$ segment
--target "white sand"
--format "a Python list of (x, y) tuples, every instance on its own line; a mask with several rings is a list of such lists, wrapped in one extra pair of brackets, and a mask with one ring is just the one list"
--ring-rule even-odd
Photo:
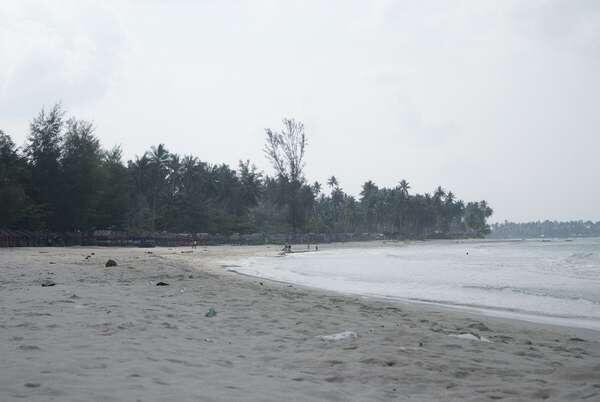
[[(45, 401), (100, 400), (107, 401), (220, 400), (358, 400), (463, 401), (600, 400), (600, 333), (487, 318), (430, 306), (372, 301), (269, 282), (225, 272), (218, 262), (258, 254), (274, 254), (278, 247), (235, 247), (225, 246), (194, 250), (157, 248), (147, 255), (144, 249), (72, 248), (0, 249), (0, 402), (24, 399)], [(321, 337), (350, 331), (358, 335), (340, 335), (340, 341)], [(119, 262), (116, 268), (103, 267), (109, 257)], [(40, 287), (44, 279), (51, 279), (57, 286)], [(205, 317), (211, 307), (218, 311), (215, 317)], [(170, 286), (154, 286), (158, 281), (168, 282)]]

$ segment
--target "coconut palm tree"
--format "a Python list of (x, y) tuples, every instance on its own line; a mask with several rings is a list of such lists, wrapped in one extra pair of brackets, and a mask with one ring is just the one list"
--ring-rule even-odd
[(322, 190), (322, 185), (317, 181), (315, 181), (311, 187), (314, 195), (316, 199), (321, 192)]
[(328, 179), (327, 183), (333, 193), (334, 188), (337, 188), (339, 184), (338, 181), (334, 175), (333, 175)]
[(435, 191), (433, 197), (435, 200), (439, 202), (440, 201), (445, 197), (446, 193), (444, 189), (440, 186), (438, 186)]
[(402, 179), (399, 183), (399, 188), (401, 192), (404, 196), (408, 196), (408, 191), (410, 188), (410, 186), (408, 182), (404, 179)]
[(169, 162), (172, 156), (163, 144), (159, 144), (157, 147), (153, 146), (151, 147), (151, 151), (148, 156), (151, 173), (152, 186), (151, 203), (152, 212), (151, 225), (152, 229), (156, 230), (156, 217), (157, 205), (159, 202), (159, 197), (165, 188), (167, 179), (169, 174)]

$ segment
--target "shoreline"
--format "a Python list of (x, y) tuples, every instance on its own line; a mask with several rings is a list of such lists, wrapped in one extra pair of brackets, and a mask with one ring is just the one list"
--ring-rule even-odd
[[(224, 270), (220, 261), (277, 253), (277, 246), (216, 246), (194, 249), (187, 248), (123, 249), (89, 248), (0, 250), (0, 352), (1, 356), (0, 400), (65, 400), (98, 399), (109, 400), (223, 400), (278, 401), (283, 399), (306, 400), (377, 400), (472, 401), (499, 399), (511, 401), (550, 400), (589, 400), (600, 397), (600, 342), (580, 331), (465, 313), (411, 303), (392, 303), (244, 276)], [(332, 342), (321, 337), (349, 331), (357, 336)], [(118, 267), (103, 267), (108, 257), (117, 260)], [(49, 288), (39, 284), (48, 277), (57, 284)], [(460, 338), (460, 334), (477, 334), (478, 338)], [(206, 315), (211, 307), (217, 312), (213, 318)], [(155, 286), (160, 280), (169, 286)]]
[[(129, 247), (79, 246), (61, 247), (28, 247), (14, 248), (5, 250), (23, 250), (27, 249), (33, 252), (43, 249), (42, 253), (49, 253), (53, 250), (72, 249), (108, 251), (112, 249), (141, 251), (145, 254), (153, 255), (153, 250), (162, 251), (178, 262), (188, 265), (193, 269), (209, 270), (212, 274), (237, 277), (252, 282), (261, 281), (276, 285), (295, 288), (322, 294), (334, 294), (338, 296), (376, 302), (420, 307), (427, 311), (439, 309), (462, 316), (463, 315), (512, 324), (528, 325), (537, 328), (546, 328), (565, 331), (600, 339), (600, 330), (582, 327), (559, 324), (490, 314), (485, 313), (494, 311), (482, 308), (458, 305), (454, 306), (442, 303), (371, 295), (356, 294), (303, 285), (252, 275), (235, 270), (235, 264), (228, 268), (228, 264), (255, 257), (280, 257), (280, 244), (254, 245), (233, 245), (221, 244), (200, 246), (195, 251), (187, 247), (157, 247), (153, 248)], [(332, 249), (379, 248), (389, 247), (388, 242), (398, 246), (417, 243), (475, 242), (486, 241), (486, 239), (433, 239), (429, 240), (380, 240), (337, 242), (319, 245), (323, 247), (318, 251)], [(197, 266), (187, 258), (197, 250), (204, 251), (208, 250), (217, 251), (215, 255), (199, 255), (203, 261)], [(508, 239), (491, 239), (493, 241), (512, 242)], [(292, 246), (301, 247), (305, 244), (294, 244)], [(166, 251), (177, 251), (170, 254)]]
[[(498, 320), (507, 322), (522, 323), (568, 331), (594, 338), (600, 339), (600, 329), (590, 328), (583, 326), (572, 325), (568, 322), (561, 323), (557, 322), (548, 322), (554, 319), (561, 321), (562, 317), (554, 317), (538, 316), (519, 311), (510, 311), (504, 316), (503, 311), (483, 306), (475, 306), (456, 304), (449, 304), (433, 301), (408, 299), (337, 291), (306, 285), (302, 285), (281, 280), (272, 279), (241, 272), (235, 269), (235, 263), (231, 267), (221, 266), (217, 268), (223, 268), (221, 273), (232, 273), (250, 279), (265, 281), (275, 284), (289, 285), (317, 292), (333, 293), (343, 296), (393, 304), (421, 306), (426, 309), (441, 309), (461, 315), (467, 315), (494, 320)], [(323, 246), (321, 250), (367, 248), (382, 248), (389, 247), (390, 240), (380, 241), (331, 243)], [(248, 255), (239, 256), (236, 260), (226, 261), (229, 263), (259, 256), (249, 251)], [(453, 239), (434, 239), (426, 242), (452, 243), (457, 242)], [(422, 241), (401, 241), (392, 243), (396, 246), (400, 246), (417, 243)], [(233, 246), (255, 248), (261, 253), (263, 246)], [(277, 254), (272, 255), (259, 255), (263, 257), (281, 257)], [(464, 242), (478, 242), (483, 240), (472, 239)], [(565, 321), (576, 319), (567, 317)], [(279, 247), (270, 245), (266, 247)], [(304, 245), (292, 245), (299, 247)]]

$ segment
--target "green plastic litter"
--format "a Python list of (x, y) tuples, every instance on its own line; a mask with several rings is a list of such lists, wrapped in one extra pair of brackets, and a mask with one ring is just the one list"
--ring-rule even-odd
[(206, 314), (205, 316), (208, 317), (213, 317), (217, 315), (217, 313), (215, 309), (214, 308), (210, 308)]

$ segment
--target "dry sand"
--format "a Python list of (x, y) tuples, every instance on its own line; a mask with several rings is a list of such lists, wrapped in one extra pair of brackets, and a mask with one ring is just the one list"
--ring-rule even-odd
[[(228, 272), (218, 262), (253, 255), (275, 255), (277, 247), (238, 247), (224, 246), (194, 249), (155, 248), (150, 255), (143, 249), (73, 248), (0, 249), (0, 401), (20, 400), (187, 401), (257, 400), (261, 401), (350, 400), (471, 401), (600, 400), (600, 333), (482, 317), (431, 306), (373, 301), (245, 277)], [(338, 341), (326, 341), (319, 337), (345, 331), (357, 333)], [(107, 258), (116, 259), (118, 267), (104, 268)], [(205, 315), (211, 307), (218, 312), (213, 318)], [(57, 285), (40, 286), (47, 278)], [(155, 286), (161, 280), (170, 286)]]

